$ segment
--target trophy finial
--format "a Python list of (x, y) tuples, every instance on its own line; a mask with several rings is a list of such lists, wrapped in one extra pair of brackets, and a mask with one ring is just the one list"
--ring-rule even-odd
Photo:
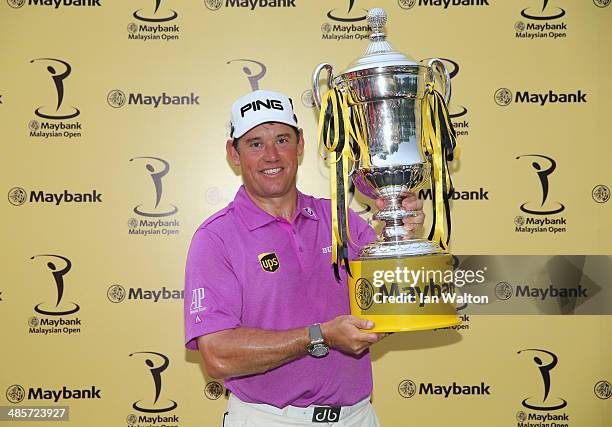
[(389, 43), (386, 40), (386, 35), (382, 30), (387, 20), (387, 13), (381, 8), (371, 8), (367, 15), (367, 21), (372, 30), (370, 37), (371, 42), (369, 46), (366, 50), (366, 55), (378, 54), (392, 51), (393, 50)]
[(387, 16), (385, 11), (381, 8), (373, 8), (368, 11), (367, 18), (368, 25), (372, 28), (374, 33), (380, 33), (385, 24), (387, 20)]
[(371, 32), (369, 37), (370, 41), (366, 49), (363, 56), (355, 61), (349, 66), (349, 70), (353, 71), (373, 67), (383, 63), (387, 65), (391, 62), (400, 63), (403, 65), (418, 65), (414, 59), (394, 50), (390, 43), (386, 39), (386, 35), (383, 31), (383, 28), (387, 22), (387, 13), (381, 8), (376, 7), (369, 10), (367, 14), (367, 22), (370, 28)]

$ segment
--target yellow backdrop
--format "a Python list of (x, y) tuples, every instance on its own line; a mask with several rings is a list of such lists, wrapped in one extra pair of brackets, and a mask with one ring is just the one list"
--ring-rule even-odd
[[(0, 405), (14, 409), (36, 406), (68, 406), (70, 426), (220, 426), (227, 398), (222, 385), (206, 377), (197, 353), (183, 350), (182, 295), (184, 261), (192, 233), (202, 221), (231, 200), (240, 183), (225, 156), (226, 125), (232, 100), (254, 88), (283, 91), (293, 98), (307, 145), (297, 184), (303, 192), (328, 197), (328, 171), (316, 149), (316, 114), (309, 91), (311, 71), (320, 62), (331, 62), (339, 73), (366, 48), (365, 8), (384, 6), (389, 17), (386, 29), (393, 47), (416, 58), (443, 57), (453, 74), (451, 109), (463, 152), (453, 171), (458, 200), (453, 201), (453, 253), (463, 255), (612, 255), (610, 124), (612, 12), (609, 0), (396, 0), (188, 0), (0, 0), (0, 125), (3, 149), (0, 172), (7, 199), (1, 205), (4, 242), (0, 308), (3, 348), (0, 369)], [(460, 329), (395, 334), (373, 348), (375, 384), (374, 403), (383, 425), (472, 426), (558, 425), (604, 427), (612, 423), (611, 317), (600, 311), (596, 316), (466, 316)], [(605, 270), (598, 283), (610, 285), (610, 257), (587, 258)], [(550, 393), (545, 397), (543, 365), (549, 366), (555, 356), (559, 362), (550, 372)], [(355, 210), (365, 209), (353, 200)]]

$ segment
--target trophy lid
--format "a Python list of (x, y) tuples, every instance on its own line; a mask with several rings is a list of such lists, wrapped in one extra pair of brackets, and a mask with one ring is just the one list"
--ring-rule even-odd
[(372, 29), (372, 33), (370, 36), (370, 43), (362, 57), (354, 61), (342, 74), (369, 69), (390, 66), (418, 66), (419, 64), (412, 58), (394, 50), (388, 41), (386, 41), (386, 35), (382, 30), (387, 20), (386, 12), (381, 8), (371, 8), (367, 15), (367, 20), (368, 24)]

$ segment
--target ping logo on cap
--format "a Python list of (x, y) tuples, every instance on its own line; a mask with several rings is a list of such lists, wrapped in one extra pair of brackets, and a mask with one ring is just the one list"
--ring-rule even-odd
[(245, 113), (249, 111), (249, 110), (254, 111), (259, 111), (262, 107), (267, 109), (284, 110), (283, 106), (280, 100), (274, 99), (267, 99), (263, 101), (259, 99), (248, 103), (244, 105), (240, 108), (241, 117), (244, 117)]
[(279, 260), (275, 253), (271, 252), (266, 253), (258, 254), (258, 258), (260, 262), (262, 269), (267, 272), (271, 273), (277, 271), (280, 266)]

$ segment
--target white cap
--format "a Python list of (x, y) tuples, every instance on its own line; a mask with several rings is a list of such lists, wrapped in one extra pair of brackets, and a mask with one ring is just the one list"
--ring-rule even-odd
[(238, 99), (232, 106), (230, 125), (230, 138), (239, 138), (256, 126), (268, 122), (277, 122), (286, 124), (296, 128), (298, 127), (297, 118), (294, 112), (292, 100), (286, 96), (277, 92), (262, 90), (256, 90)]

